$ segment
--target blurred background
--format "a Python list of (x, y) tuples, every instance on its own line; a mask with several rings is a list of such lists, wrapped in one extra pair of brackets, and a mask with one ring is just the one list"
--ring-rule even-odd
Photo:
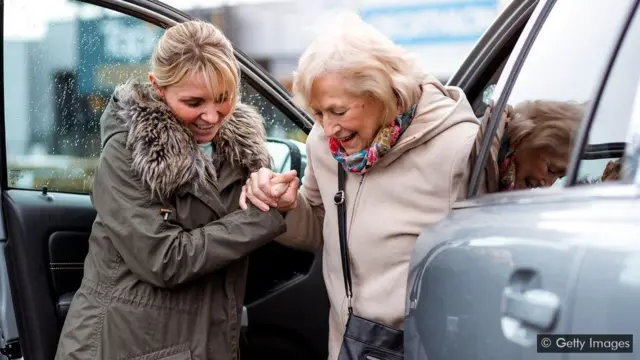
[[(115, 85), (132, 76), (146, 77), (149, 59), (154, 45), (163, 30), (155, 25), (93, 5), (72, 0), (4, 0), (4, 75), (7, 158), (10, 170), (9, 181), (12, 187), (37, 188), (45, 185), (54, 190), (78, 192), (88, 192), (92, 181), (92, 170), (100, 151), (99, 118)], [(163, 0), (168, 4), (196, 17), (211, 22), (220, 27), (232, 42), (290, 90), (292, 73), (300, 55), (314, 35), (308, 28), (324, 12), (337, 8), (355, 10), (364, 19), (419, 58), (425, 70), (446, 82), (485, 30), (510, 0), (208, 0)], [(283, 116), (249, 86), (243, 86), (244, 97), (260, 108), (267, 121), (268, 136), (289, 138), (304, 143), (305, 134), (288, 125)]]

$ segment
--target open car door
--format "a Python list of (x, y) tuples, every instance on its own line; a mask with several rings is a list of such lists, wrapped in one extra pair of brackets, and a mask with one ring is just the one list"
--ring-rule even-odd
[[(94, 0), (68, 2), (54, 12), (65, 16), (38, 23), (52, 12), (48, 0), (33, 0), (26, 2), (0, 2), (3, 13), (3, 106), (0, 142), (1, 195), (0, 250), (0, 349), (8, 358), (53, 359), (60, 331), (74, 293), (80, 284), (92, 224), (96, 215), (89, 198), (93, 173), (100, 151), (99, 118), (115, 85), (132, 76), (145, 76), (149, 57), (156, 40), (166, 28), (178, 22), (189, 20), (190, 16), (157, 1), (143, 0)], [(320, 253), (293, 250), (272, 242), (251, 255), (243, 321), (245, 332), (242, 345), (243, 359), (326, 359), (329, 304), (322, 276)], [(275, 138), (270, 149), (279, 149), (273, 158), (285, 159), (282, 166), (295, 169), (303, 175), (306, 158), (302, 147), (291, 141), (308, 132), (312, 124), (304, 113), (292, 105), (287, 91), (238, 50), (237, 56), (241, 64), (243, 101), (256, 106), (265, 118), (268, 134), (291, 134), (292, 139)], [(24, 30), (38, 28), (37, 33), (29, 36)]]

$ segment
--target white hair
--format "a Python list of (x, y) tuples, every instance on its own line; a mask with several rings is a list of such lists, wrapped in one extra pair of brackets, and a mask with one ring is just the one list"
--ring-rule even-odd
[(315, 26), (317, 36), (300, 57), (297, 69), (294, 73), (292, 89), (296, 103), (305, 108), (309, 108), (313, 84), (316, 78), (329, 73), (337, 73), (345, 77), (345, 85), (347, 92), (356, 95), (368, 95), (382, 102), (385, 109), (382, 120), (392, 119), (399, 111), (403, 112), (418, 101), (421, 93), (420, 84), (424, 81), (426, 74), (411, 55), (377, 30), (371, 25), (365, 22), (356, 14), (350, 11), (337, 10), (321, 17), (322, 22)]

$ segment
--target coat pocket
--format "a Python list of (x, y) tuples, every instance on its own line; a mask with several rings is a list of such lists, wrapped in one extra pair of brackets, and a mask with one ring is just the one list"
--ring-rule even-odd
[(186, 345), (180, 345), (178, 346), (173, 346), (163, 349), (142, 355), (126, 359), (129, 360), (192, 360), (191, 352)]

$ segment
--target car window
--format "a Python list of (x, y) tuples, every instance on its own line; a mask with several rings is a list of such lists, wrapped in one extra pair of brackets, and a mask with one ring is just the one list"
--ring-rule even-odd
[[(305, 145), (307, 134), (296, 125), (279, 109), (274, 104), (270, 102), (261, 94), (254, 89), (246, 80), (241, 83), (241, 101), (252, 105), (256, 107), (264, 118), (266, 122), (267, 138), (286, 139), (291, 140), (295, 144)], [(269, 142), (268, 147), (272, 160), (272, 170), (276, 172), (283, 172), (291, 169), (291, 164), (289, 150), (286, 145), (279, 143)], [(301, 155), (306, 158), (306, 146), (298, 146), (301, 151)], [(303, 162), (300, 177), (302, 177), (306, 168), (306, 162)]]
[[(587, 143), (582, 150), (577, 171), (576, 184), (599, 184), (604, 182), (624, 180), (631, 180), (636, 171), (637, 160), (629, 162), (624, 155), (626, 144), (630, 142), (638, 142), (633, 137), (640, 129), (633, 128), (628, 132), (631, 119), (638, 117), (632, 115), (640, 77), (640, 49), (637, 45), (640, 41), (640, 18), (636, 15), (629, 28), (612, 65), (610, 74), (605, 85), (588, 133)], [(633, 157), (633, 146), (629, 152)], [(635, 103), (636, 108), (640, 104)]]
[[(493, 138), (493, 156), (487, 158), (486, 168), (495, 170), (487, 173), (493, 177), (499, 191), (561, 185), (567, 170), (572, 139), (578, 131), (585, 109), (589, 104), (600, 81), (632, 1), (626, 0), (605, 3), (599, 0), (562, 0), (555, 2), (529, 51), (515, 80), (506, 73), (500, 78), (492, 96), (495, 102), (499, 99), (508, 82), (514, 82), (507, 99), (507, 107), (492, 111), (500, 111), (502, 123), (498, 129), (504, 129), (504, 136), (500, 137), (498, 131)], [(507, 65), (515, 61), (512, 55)]]
[(272, 161), (272, 171), (282, 173), (291, 169), (292, 156), (290, 146), (295, 147), (299, 153), (303, 172), (300, 176), (302, 178), (304, 171), (306, 168), (306, 148), (304, 143), (295, 140), (289, 139), (288, 144), (278, 141), (272, 141), (268, 142), (267, 146), (271, 155)]
[[(26, 2), (15, 2), (5, 8), (5, 19), (17, 18), (20, 22), (4, 21), (4, 75), (5, 133), (9, 188), (41, 189), (45, 186), (51, 191), (87, 193), (91, 190), (93, 174), (100, 152), (99, 119), (116, 85), (131, 77), (146, 78), (149, 68), (149, 60), (154, 46), (164, 30), (156, 25), (94, 5), (67, 1), (48, 21), (41, 17), (33, 17), (27, 20), (22, 14), (50, 0), (37, 0)], [(265, 118), (268, 136), (289, 138), (304, 142), (306, 137), (285, 115), (248, 83), (243, 79), (241, 86), (242, 100), (257, 107)]]
[(501, 64), (489, 80), (489, 81), (484, 87), (482, 92), (471, 104), (475, 114), (481, 122), (485, 121), (484, 114), (492, 99), (493, 95), (497, 82), (502, 74), (504, 70), (508, 57), (506, 57)]

